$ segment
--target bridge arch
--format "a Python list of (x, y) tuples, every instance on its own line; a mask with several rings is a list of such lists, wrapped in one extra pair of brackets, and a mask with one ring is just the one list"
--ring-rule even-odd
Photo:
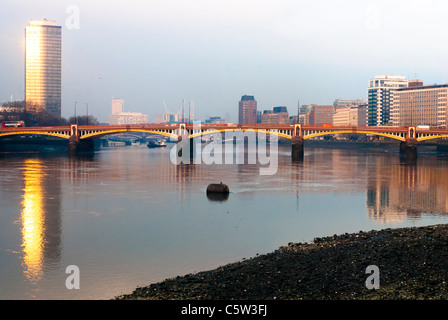
[(278, 132), (278, 130), (262, 129), (214, 129), (210, 130), (207, 130), (196, 133), (190, 134), (189, 138), (194, 138), (208, 135), (218, 133), (239, 131), (240, 130), (244, 132), (248, 131), (253, 132), (263, 132), (267, 134), (273, 134), (282, 137), (290, 139), (292, 139), (292, 136), (281, 132)]
[(381, 136), (393, 139), (400, 141), (407, 141), (404, 137), (391, 134), (378, 132), (366, 131), (361, 130), (361, 131), (355, 130), (357, 131), (348, 130), (344, 130), (342, 131), (329, 131), (321, 132), (310, 134), (304, 136), (303, 139), (308, 139), (321, 136), (337, 134), (345, 133), (356, 134), (368, 134)]
[(448, 137), (448, 134), (443, 135), (443, 134), (441, 135), (431, 135), (427, 136), (419, 137), (416, 139), (418, 142), (423, 141), (439, 139)]
[(70, 138), (69, 135), (63, 133), (53, 132), (45, 132), (17, 131), (13, 131), (15, 132), (10, 132), (0, 133), (0, 139), (6, 137), (13, 136), (32, 135), (36, 135), (49, 136), (56, 137), (68, 140)]
[(167, 132), (153, 130), (139, 129), (112, 129), (114, 130), (110, 130), (95, 132), (91, 132), (82, 134), (80, 137), (81, 140), (93, 139), (98, 138), (109, 135), (122, 133), (139, 132), (150, 133), (165, 136), (170, 138), (177, 139), (177, 135), (167, 131)]

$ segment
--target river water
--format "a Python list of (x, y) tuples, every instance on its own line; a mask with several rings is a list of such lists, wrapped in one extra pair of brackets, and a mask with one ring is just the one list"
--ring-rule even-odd
[[(176, 276), (206, 270), (275, 250), (289, 242), (308, 242), (318, 237), (378, 229), (448, 223), (448, 159), (432, 155), (420, 156), (416, 165), (401, 164), (398, 154), (363, 150), (343, 150), (306, 147), (303, 163), (291, 163), (290, 146), (280, 146), (278, 152), (278, 168), (275, 175), (260, 175), (261, 164), (215, 164), (175, 165), (170, 160), (170, 148), (149, 149), (144, 146), (103, 148), (92, 158), (73, 159), (63, 155), (3, 155), (0, 160), (0, 299), (109, 299), (142, 286)], [(227, 200), (210, 199), (205, 195), (208, 183), (227, 183), (231, 192)], [(65, 282), (72, 274), (65, 268), (75, 265), (79, 271), (79, 289), (68, 289)]]

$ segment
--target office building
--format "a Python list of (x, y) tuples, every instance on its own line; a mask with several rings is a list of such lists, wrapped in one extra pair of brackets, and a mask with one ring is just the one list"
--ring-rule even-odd
[(366, 126), (366, 119), (367, 105), (366, 104), (359, 106), (349, 106), (344, 108), (340, 107), (335, 110), (333, 117), (333, 126)]
[(256, 124), (257, 122), (257, 102), (254, 98), (254, 96), (246, 95), (244, 95), (239, 102), (239, 124)]
[(323, 106), (312, 104), (303, 107), (301, 110), (306, 112), (300, 115), (299, 116), (299, 122), (303, 124), (310, 125), (314, 125), (333, 124), (333, 115), (335, 109), (333, 105), (327, 106), (323, 105)]
[(209, 117), (209, 119), (206, 119), (205, 122), (207, 124), (226, 124), (227, 122), (227, 120), (222, 118), (218, 116), (211, 116), (213, 117)]
[(365, 105), (366, 103), (364, 100), (360, 99), (354, 99), (350, 100), (346, 99), (336, 99), (333, 104), (333, 105), (335, 108), (336, 109), (340, 108), (344, 108), (348, 107), (353, 106)]
[(115, 114), (123, 113), (124, 111), (124, 100), (120, 99), (112, 99), (112, 115), (117, 115)]
[(436, 85), (424, 86), (421, 81), (417, 83), (413, 82), (410, 87), (395, 90), (393, 98), (392, 117), (392, 123), (396, 126), (416, 126), (421, 125), (445, 128), (447, 127), (448, 89), (448, 85)]
[(58, 26), (56, 21), (42, 20), (31, 20), (25, 29), (25, 100), (28, 106), (32, 105), (35, 107), (27, 111), (36, 112), (44, 110), (56, 116), (61, 116), (61, 26)]
[(175, 123), (179, 123), (181, 118), (181, 114), (180, 112), (174, 113), (166, 112), (168, 113), (160, 114), (156, 114), (155, 119), (155, 123), (162, 123), (160, 124), (167, 123), (171, 123), (171, 124)]
[(124, 112), (124, 100), (118, 99), (112, 99), (112, 113), (109, 117), (109, 124), (113, 125), (134, 124), (148, 124), (148, 115), (140, 113), (132, 112)]
[(128, 112), (124, 112), (122, 113), (111, 115), (109, 117), (109, 124), (114, 125), (135, 124), (147, 124), (148, 122), (148, 115), (142, 114), (143, 113)]
[(287, 110), (287, 107), (283, 106), (278, 106), (280, 107), (275, 107), (271, 110), (266, 110), (262, 113), (261, 118), (261, 123), (264, 124), (290, 124), (289, 114)]
[(367, 121), (367, 126), (383, 126), (391, 124), (391, 108), (394, 90), (401, 88), (408, 87), (408, 81), (404, 76), (388, 75), (379, 75), (369, 81), (368, 94)]

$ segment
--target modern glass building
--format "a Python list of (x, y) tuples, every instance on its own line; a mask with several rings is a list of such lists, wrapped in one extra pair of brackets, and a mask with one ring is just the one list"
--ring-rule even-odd
[(25, 29), (25, 100), (27, 104), (28, 111), (34, 111), (45, 110), (54, 115), (61, 116), (61, 26), (58, 26), (55, 21), (45, 20), (31, 20)]
[(408, 81), (404, 76), (388, 75), (380, 75), (382, 76), (377, 76), (369, 81), (368, 94), (367, 121), (367, 126), (382, 126), (391, 124), (391, 107), (393, 99), (393, 90), (400, 88), (408, 87)]

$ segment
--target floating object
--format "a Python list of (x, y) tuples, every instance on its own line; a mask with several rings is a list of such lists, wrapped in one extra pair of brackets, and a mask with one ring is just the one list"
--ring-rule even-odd
[(218, 184), (212, 184), (208, 185), (207, 190), (207, 194), (229, 194), (229, 187), (221, 182)]
[(165, 140), (159, 139), (155, 139), (157, 140), (150, 140), (147, 145), (148, 148), (155, 148), (166, 147), (166, 143)]

